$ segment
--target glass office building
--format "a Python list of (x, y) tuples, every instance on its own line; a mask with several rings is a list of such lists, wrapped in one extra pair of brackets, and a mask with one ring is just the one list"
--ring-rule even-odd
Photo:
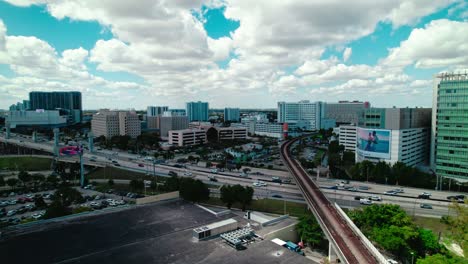
[(445, 73), (437, 76), (438, 82), (435, 86), (434, 92), (433, 109), (431, 159), (432, 167), (437, 175), (441, 177), (464, 180), (468, 180), (468, 74), (449, 74)]
[(68, 123), (73, 124), (81, 122), (82, 118), (82, 99), (81, 92), (30, 92), (29, 96), (30, 100), (30, 109), (34, 111), (38, 109), (49, 110), (53, 110), (60, 109), (68, 112)]
[(199, 102), (190, 102), (186, 103), (186, 113), (189, 119), (189, 122), (196, 121), (208, 121), (209, 113), (209, 105), (207, 102), (203, 102), (197, 101)]

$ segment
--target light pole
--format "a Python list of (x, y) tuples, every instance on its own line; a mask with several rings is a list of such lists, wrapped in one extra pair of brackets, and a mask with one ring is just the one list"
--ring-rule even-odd
[(414, 262), (414, 252), (410, 252), (412, 258), (411, 259), (411, 264), (415, 263)]

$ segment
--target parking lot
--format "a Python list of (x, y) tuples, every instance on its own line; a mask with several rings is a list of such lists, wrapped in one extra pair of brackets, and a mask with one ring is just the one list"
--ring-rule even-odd
[[(46, 191), (24, 193), (4, 192), (0, 199), (0, 222), (2, 227), (43, 219), (46, 208), (36, 208), (36, 200), (41, 197), (47, 205), (51, 205), (55, 189), (44, 190)], [(91, 189), (83, 189), (76, 187), (77, 190), (79, 190), (83, 197), (83, 203), (73, 204), (72, 208), (82, 207), (89, 208), (96, 210), (102, 209), (108, 207), (114, 207), (126, 204), (134, 198), (134, 194), (112, 192), (106, 193), (97, 192)]]

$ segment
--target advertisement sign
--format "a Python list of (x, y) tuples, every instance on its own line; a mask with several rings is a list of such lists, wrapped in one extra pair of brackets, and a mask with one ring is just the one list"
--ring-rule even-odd
[(83, 152), (83, 148), (80, 146), (66, 146), (59, 149), (60, 156), (61, 155), (72, 156), (77, 155), (81, 155)]
[(370, 157), (386, 159), (390, 159), (390, 153), (391, 131), (389, 130), (376, 129), (362, 128), (357, 128), (357, 150), (360, 155), (368, 156)]

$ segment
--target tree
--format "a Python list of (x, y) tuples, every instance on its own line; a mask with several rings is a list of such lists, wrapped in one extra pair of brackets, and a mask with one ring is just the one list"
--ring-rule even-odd
[(55, 187), (58, 183), (59, 181), (58, 177), (54, 175), (51, 175), (47, 177), (46, 181), (50, 184)]
[(440, 246), (438, 242), (438, 239), (431, 230), (420, 228), (418, 230), (420, 239), (421, 241), (421, 246), (420, 250), (422, 254), (419, 255), (424, 255), (426, 252), (431, 255), (438, 252), (440, 250)]
[(236, 170), (240, 170), (242, 168), (242, 164), (240, 163), (236, 163)]
[(315, 218), (312, 214), (307, 214), (302, 216), (301, 216), (297, 225), (296, 226), (296, 231), (297, 231), (300, 238), (307, 243), (313, 246), (315, 246), (321, 243), (324, 238), (324, 235), (322, 231), (320, 226)]
[(46, 212), (44, 216), (45, 219), (56, 218), (54, 217), (59, 217), (71, 214), (71, 210), (67, 207), (63, 205), (60, 201), (55, 201), (47, 208)]
[(37, 173), (36, 173), (31, 176), (32, 178), (33, 184), (35, 188), (37, 185), (38, 184), (45, 181), (45, 176), (41, 174)]
[(236, 194), (234, 191), (233, 187), (229, 185), (223, 185), (220, 190), (221, 196), (221, 201), (227, 205), (228, 209), (231, 209), (233, 203), (236, 202)]
[(35, 198), (35, 204), (36, 208), (41, 209), (46, 208), (47, 206), (47, 205), (42, 197), (37, 197), (39, 198)]
[(207, 186), (202, 182), (200, 180), (196, 180), (191, 178), (180, 178), (179, 181), (180, 182), (179, 187), (180, 196), (184, 199), (193, 202), (198, 202), (202, 201), (210, 199), (209, 198), (209, 190)]
[(83, 201), (83, 198), (80, 192), (75, 189), (70, 187), (66, 185), (62, 185), (55, 191), (54, 196), (53, 202), (55, 202), (59, 203), (65, 207), (67, 207), (74, 203), (78, 203)]
[(179, 177), (176, 176), (178, 175), (174, 175), (169, 178), (166, 179), (164, 186), (164, 190), (170, 192), (179, 190)]
[[(244, 211), (246, 210), (246, 206), (250, 204), (252, 201), (254, 190), (252, 187), (248, 186), (243, 187), (241, 186), (242, 187), (242, 191), (239, 187), (239, 191), (235, 190), (236, 194), (236, 200), (241, 204), (243, 212)], [(234, 187), (239, 186), (241, 185), (235, 185)]]
[(18, 179), (23, 183), (23, 186), (27, 186), (25, 185), (32, 180), (32, 179), (31, 175), (27, 172), (23, 170), (21, 170), (18, 175)]
[(468, 200), (465, 200), (465, 204), (461, 205), (454, 201), (449, 206), (449, 210), (451, 211), (450, 215), (445, 219), (448, 225), (448, 229), (450, 232), (450, 237), (458, 243), (463, 250), (465, 255), (468, 254), (468, 208), (466, 204)]
[(129, 184), (130, 189), (133, 191), (138, 192), (136, 191), (141, 191), (144, 187), (144, 182), (142, 180), (132, 179)]
[(207, 163), (206, 161), (206, 168), (208, 168), (212, 167), (212, 162), (208, 161)]
[(450, 255), (434, 254), (436, 255), (428, 256), (423, 259), (418, 259), (416, 263), (419, 264), (468, 264), (468, 260), (467, 259), (455, 256)]
[(5, 186), (6, 183), (3, 177), (4, 176), (0, 176), (0, 187)]
[(8, 178), (6, 182), (8, 186), (12, 187), (12, 188), (16, 187), (19, 181), (18, 179), (14, 178)]
[(114, 180), (113, 179), (109, 179), (108, 182), (108, 186), (110, 186), (110, 187), (114, 186)]
[(391, 167), (386, 162), (380, 161), (372, 168), (371, 174), (371, 178), (373, 178), (374, 179), (376, 183), (387, 183), (389, 178), (391, 177)]
[(252, 170), (249, 168), (243, 168), (243, 172), (246, 174)]

